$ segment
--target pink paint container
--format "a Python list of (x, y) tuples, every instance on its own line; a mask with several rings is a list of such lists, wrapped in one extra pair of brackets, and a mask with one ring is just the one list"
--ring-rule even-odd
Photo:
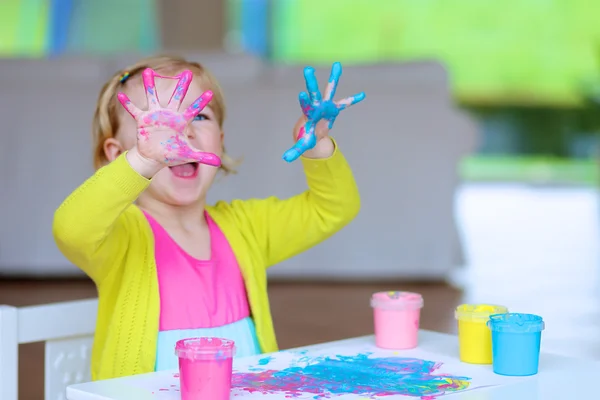
[(232, 369), (232, 363), (235, 352), (235, 346), (234, 341), (220, 338), (202, 337), (179, 340), (176, 344), (175, 353), (179, 360), (181, 400), (230, 400)]
[(420, 316), (420, 311), (424, 304), (422, 296), (418, 293), (392, 291), (388, 292), (379, 292), (372, 295), (371, 304), (374, 310), (374, 319), (375, 341), (377, 347), (388, 349), (407, 349), (416, 348), (418, 341), (418, 335)]

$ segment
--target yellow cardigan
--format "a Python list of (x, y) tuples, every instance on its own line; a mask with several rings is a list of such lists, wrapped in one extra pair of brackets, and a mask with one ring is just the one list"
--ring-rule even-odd
[[(159, 294), (152, 231), (144, 215), (134, 202), (151, 182), (131, 168), (123, 154), (114, 161), (100, 169), (72, 193), (55, 212), (53, 232), (58, 247), (65, 256), (92, 278), (98, 288), (99, 304), (91, 367), (93, 380), (99, 380), (154, 371), (159, 323)], [(243, 275), (260, 346), (263, 352), (278, 351), (268, 302), (266, 268), (298, 254), (326, 239), (346, 225), (357, 215), (360, 207), (359, 193), (352, 173), (345, 159), (336, 147), (335, 153), (327, 159), (313, 159), (301, 158), (308, 184), (308, 190), (284, 201), (274, 197), (242, 201), (222, 202), (206, 208), (209, 214), (224, 233), (234, 252)]]

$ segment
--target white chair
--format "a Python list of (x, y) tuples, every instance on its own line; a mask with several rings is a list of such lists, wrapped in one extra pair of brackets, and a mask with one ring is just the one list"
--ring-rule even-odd
[(45, 341), (45, 365), (44, 396), (45, 400), (65, 400), (65, 388), (72, 384), (90, 381), (90, 359), (97, 312), (97, 299), (84, 300), (17, 308), (0, 304), (0, 400), (18, 400), (18, 345), (22, 344)]

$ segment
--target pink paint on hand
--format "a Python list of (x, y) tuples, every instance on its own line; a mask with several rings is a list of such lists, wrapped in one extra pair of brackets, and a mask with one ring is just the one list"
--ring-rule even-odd
[(197, 151), (195, 154), (197, 161), (198, 162), (202, 164), (209, 165), (215, 167), (220, 167), (222, 163), (221, 159), (216, 155), (212, 153), (204, 152)]
[(146, 114), (141, 118), (142, 126), (154, 126), (158, 127), (160, 126), (169, 128), (177, 132), (182, 133), (185, 129), (187, 125), (187, 121), (183, 117), (181, 114), (169, 110), (160, 109)]
[(141, 128), (138, 133), (140, 137), (147, 141), (148, 139), (149, 141), (149, 133), (143, 128)]
[(314, 108), (310, 99), (310, 96), (305, 92), (301, 92), (299, 95), (299, 100), (302, 112), (306, 117), (311, 118)]
[[(212, 99), (213, 91), (206, 91), (191, 104), (183, 113), (178, 111), (180, 105), (187, 93), (193, 77), (192, 71), (186, 70), (174, 77), (161, 76), (148, 67), (141, 73), (148, 103), (148, 110), (142, 111), (132, 103), (126, 94), (118, 93), (117, 97), (119, 101), (138, 123), (138, 146), (142, 146), (148, 157), (165, 164), (171, 166), (195, 162), (217, 167), (221, 166), (221, 159), (215, 154), (198, 150), (189, 143), (185, 132), (191, 122), (208, 104)], [(159, 102), (155, 84), (155, 77), (170, 79), (179, 79), (176, 87), (171, 96), (167, 108), (162, 108)], [(174, 132), (169, 138), (165, 138), (165, 129), (155, 129), (158, 128), (166, 128)], [(154, 137), (157, 133), (162, 136)]]
[(181, 400), (230, 400), (232, 373), (232, 363), (235, 350), (234, 342), (226, 339), (202, 337), (198, 338), (184, 339), (177, 342), (175, 351), (179, 359)]
[(303, 138), (306, 134), (306, 130), (304, 126), (302, 126), (299, 130), (299, 132), (296, 139), (298, 141)]
[(131, 101), (126, 94), (120, 92), (117, 94), (117, 98), (122, 105), (131, 116), (136, 120), (138, 116), (141, 112)]
[(174, 78), (178, 78), (178, 82), (176, 88), (171, 97), (168, 104), (168, 108), (173, 109), (178, 109), (188, 90), (191, 83), (193, 77), (193, 73), (189, 70), (184, 70), (180, 75)]
[(186, 120), (190, 121), (200, 113), (207, 105), (211, 101), (213, 96), (213, 92), (209, 90), (205, 92), (198, 98), (184, 111), (183, 115)]
[(155, 82), (154, 77), (155, 79), (156, 74), (151, 68), (147, 68), (142, 72), (142, 76), (144, 87), (145, 87), (148, 104), (149, 109), (154, 109), (160, 107), (157, 92), (156, 94)]
[(165, 157), (167, 161), (184, 160), (192, 162), (193, 161), (200, 163), (217, 167), (221, 166), (221, 159), (213, 153), (199, 151), (189, 145), (179, 136), (173, 136), (165, 143)]

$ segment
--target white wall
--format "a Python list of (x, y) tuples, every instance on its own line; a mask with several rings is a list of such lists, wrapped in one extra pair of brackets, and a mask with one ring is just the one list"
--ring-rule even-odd
[[(342, 97), (364, 90), (368, 96), (364, 102), (340, 116), (332, 133), (351, 164), (360, 188), (363, 202), (361, 213), (351, 225), (325, 243), (271, 270), (272, 277), (331, 277), (336, 279), (401, 277), (442, 278), (460, 259), (461, 252), (453, 218), (454, 192), (458, 182), (457, 161), (474, 148), (476, 126), (468, 116), (455, 108), (450, 97), (446, 71), (437, 63), (423, 62), (398, 65), (345, 68), (337, 94)], [(104, 80), (116, 70), (130, 63), (133, 59), (81, 59), (34, 61), (0, 60), (0, 119), (2, 123), (0, 157), (1, 208), (0, 213), (0, 273), (36, 275), (71, 274), (75, 271), (56, 249), (51, 234), (52, 212), (69, 192), (93, 172), (91, 166), (90, 122), (97, 94)], [(279, 195), (285, 198), (306, 188), (299, 162), (289, 165), (281, 160), (281, 155), (291, 144), (291, 129), (300, 112), (296, 94), (304, 88), (302, 67), (273, 66), (242, 56), (207, 55), (193, 58), (205, 63), (219, 78), (225, 91), (229, 116), (226, 126), (226, 144), (230, 154), (244, 158), (238, 174), (224, 179), (214, 187), (209, 200)], [(329, 68), (317, 69), (318, 76), (324, 83), (329, 75)]]

